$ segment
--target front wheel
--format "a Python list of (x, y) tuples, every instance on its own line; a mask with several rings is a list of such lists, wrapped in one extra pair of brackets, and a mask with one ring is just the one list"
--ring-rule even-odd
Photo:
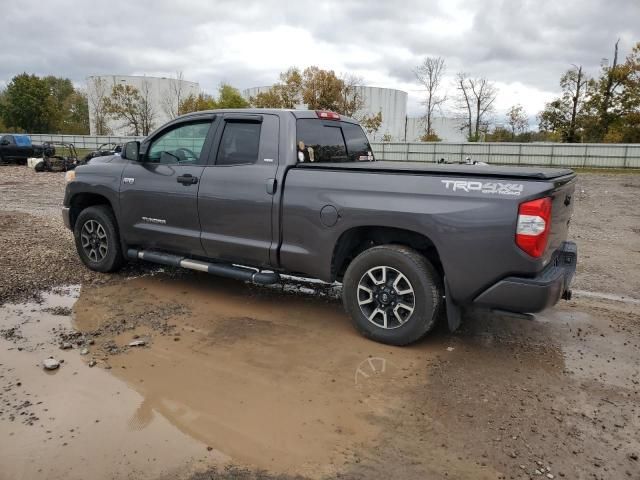
[(344, 307), (350, 315), (357, 330), (365, 336), (379, 342), (394, 345), (406, 345), (419, 339), (433, 328), (441, 310), (443, 294), (442, 281), (439, 274), (427, 259), (415, 250), (401, 245), (383, 245), (366, 250), (356, 257), (350, 264), (344, 276), (342, 295)]
[(124, 263), (116, 220), (111, 209), (103, 205), (97, 205), (82, 210), (75, 222), (74, 233), (76, 248), (81, 259), (86, 266), (92, 270), (103, 272), (112, 272), (118, 270)]

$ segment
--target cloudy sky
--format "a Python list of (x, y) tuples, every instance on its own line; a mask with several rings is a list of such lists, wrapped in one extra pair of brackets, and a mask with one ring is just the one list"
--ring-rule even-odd
[[(611, 57), (614, 41), (619, 38), (623, 58), (640, 38), (640, 0), (491, 0), (393, 1), (387, 0), (287, 1), (265, 0), (156, 0), (152, 1), (94, 0), (61, 1), (57, 0), (1, 0), (3, 21), (0, 30), (0, 85), (19, 72), (64, 76), (81, 85), (90, 74), (139, 74), (169, 76), (182, 70), (185, 79), (196, 81), (207, 91), (213, 92), (222, 80), (241, 88), (272, 84), (287, 67), (314, 65), (361, 77), (367, 85), (402, 89), (409, 92), (409, 114), (420, 114), (421, 91), (411, 70), (426, 56), (443, 56), (446, 61), (448, 83), (460, 71), (494, 80), (498, 88), (497, 117), (514, 103), (521, 103), (532, 118), (557, 91), (559, 75), (573, 64), (582, 64), (590, 74), (597, 74), (602, 57)], [(453, 85), (446, 85), (451, 97), (456, 93)]]

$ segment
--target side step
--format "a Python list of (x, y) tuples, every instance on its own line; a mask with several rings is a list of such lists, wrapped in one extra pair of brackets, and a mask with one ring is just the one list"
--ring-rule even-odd
[(127, 256), (132, 259), (138, 259), (160, 264), (191, 269), (205, 272), (216, 275), (244, 281), (249, 281), (259, 284), (266, 285), (280, 282), (280, 275), (275, 272), (262, 272), (231, 265), (206, 262), (187, 258), (186, 257), (160, 252), (141, 250), (130, 248), (127, 252)]

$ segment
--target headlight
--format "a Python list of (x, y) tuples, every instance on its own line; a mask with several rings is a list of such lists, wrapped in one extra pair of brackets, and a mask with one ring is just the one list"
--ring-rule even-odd
[(76, 179), (76, 175), (75, 170), (70, 170), (65, 173), (65, 179), (67, 183), (74, 181)]

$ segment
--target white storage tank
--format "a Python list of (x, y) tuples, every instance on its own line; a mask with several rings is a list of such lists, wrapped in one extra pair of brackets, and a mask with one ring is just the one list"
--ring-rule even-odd
[[(101, 95), (109, 96), (114, 85), (121, 84), (133, 86), (140, 92), (148, 88), (150, 102), (153, 113), (152, 130), (162, 125), (171, 119), (177, 110), (175, 91), (179, 89), (181, 100), (192, 94), (197, 96), (201, 91), (198, 83), (181, 79), (162, 77), (115, 75), (103, 75), (101, 76), (91, 76), (87, 78), (87, 90), (90, 125), (90, 135), (97, 135), (95, 120), (95, 100)], [(117, 136), (124, 136), (133, 134), (130, 128), (121, 120), (109, 118), (107, 122), (108, 130), (107, 134)]]

